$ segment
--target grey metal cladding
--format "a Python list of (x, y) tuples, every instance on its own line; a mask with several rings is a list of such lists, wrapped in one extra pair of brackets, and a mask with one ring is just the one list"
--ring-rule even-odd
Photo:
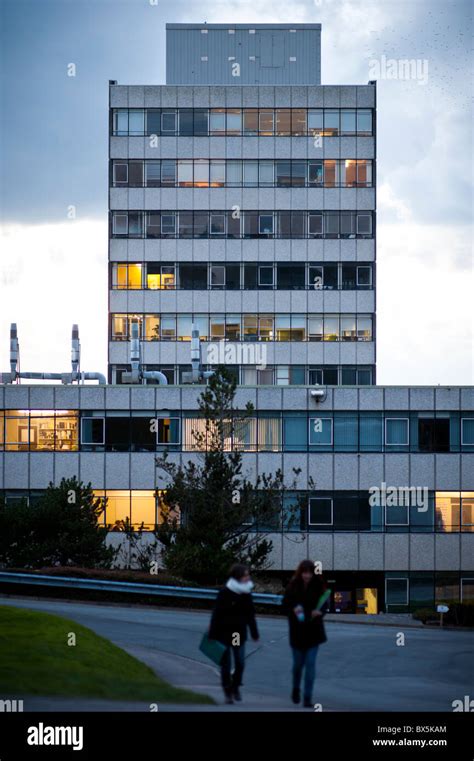
[[(321, 27), (317, 24), (272, 25), (192, 24), (168, 24), (166, 35), (166, 81), (168, 85), (182, 84), (207, 85), (225, 84), (230, 85), (303, 85), (318, 85), (321, 81)], [(238, 77), (236, 71), (235, 63), (240, 65)]]

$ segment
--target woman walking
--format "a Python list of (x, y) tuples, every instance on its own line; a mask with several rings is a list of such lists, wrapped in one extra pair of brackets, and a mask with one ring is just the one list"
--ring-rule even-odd
[(315, 663), (319, 645), (327, 640), (323, 622), (323, 616), (327, 610), (327, 601), (318, 610), (318, 604), (325, 590), (325, 585), (320, 575), (315, 574), (314, 563), (309, 560), (304, 560), (299, 565), (285, 592), (283, 603), (284, 608), (289, 620), (289, 637), (293, 655), (293, 682), (292, 699), (294, 703), (299, 704), (301, 699), (300, 686), (304, 669), (304, 707), (313, 707), (313, 688), (315, 676)]
[[(248, 626), (253, 640), (258, 642), (259, 636), (251, 592), (253, 587), (248, 566), (237, 564), (230, 569), (230, 577), (224, 587), (219, 591), (215, 607), (212, 615), (209, 633), (209, 639), (218, 640), (227, 647), (221, 661), (221, 679), (226, 703), (231, 704), (235, 701), (241, 701), (240, 689), (244, 669), (245, 649), (245, 644)], [(231, 675), (231, 663), (233, 657), (234, 663), (234, 671)]]

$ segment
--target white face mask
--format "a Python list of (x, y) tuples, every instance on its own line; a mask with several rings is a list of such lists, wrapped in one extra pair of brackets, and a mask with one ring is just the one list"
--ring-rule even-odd
[(253, 582), (250, 580), (246, 582), (240, 582), (235, 579), (231, 577), (226, 583), (226, 587), (232, 591), (238, 594), (249, 594), (252, 590), (254, 586)]

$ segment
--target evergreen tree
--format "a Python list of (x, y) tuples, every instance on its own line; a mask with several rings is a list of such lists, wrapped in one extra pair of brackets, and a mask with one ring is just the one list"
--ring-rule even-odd
[[(267, 533), (281, 529), (283, 495), (287, 492), (281, 471), (257, 476), (253, 483), (242, 473), (242, 451), (249, 440), (249, 432), (256, 423), (250, 402), (242, 412), (234, 407), (236, 384), (234, 379), (225, 368), (219, 367), (200, 396), (199, 409), (204, 422), (201, 429), (193, 432), (193, 449), (199, 454), (193, 455), (183, 466), (170, 462), (167, 453), (157, 459), (157, 465), (165, 474), (164, 494), (161, 515), (161, 522), (156, 532), (157, 537), (164, 546), (163, 560), (169, 570), (186, 578), (216, 581), (223, 579), (232, 562), (248, 563), (254, 570), (267, 567), (272, 545)], [(298, 509), (296, 505), (292, 515), (287, 512), (284, 523), (287, 529)], [(294, 490), (299, 470), (294, 470), (294, 478), (290, 488)]]
[(104, 508), (103, 500), (95, 497), (90, 484), (86, 485), (74, 478), (63, 479), (57, 487), (51, 483), (37, 502), (28, 506), (26, 501), (14, 505), (0, 504), (0, 565), (7, 567), (23, 567), (36, 568), (46, 566), (110, 567), (117, 551), (105, 545), (107, 528), (99, 525), (99, 517)]

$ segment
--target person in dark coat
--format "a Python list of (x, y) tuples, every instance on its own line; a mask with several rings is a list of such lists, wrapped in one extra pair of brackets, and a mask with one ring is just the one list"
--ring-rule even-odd
[(328, 602), (324, 604), (320, 610), (316, 610), (319, 600), (326, 588), (321, 576), (315, 573), (314, 563), (309, 560), (303, 560), (299, 565), (285, 592), (283, 606), (289, 621), (289, 639), (293, 654), (293, 682), (292, 699), (294, 703), (299, 704), (301, 698), (300, 687), (303, 671), (305, 672), (304, 687), (304, 707), (313, 707), (312, 696), (315, 677), (315, 664), (319, 645), (327, 640), (322, 616), (327, 612)]
[[(219, 591), (212, 617), (208, 635), (210, 639), (217, 640), (227, 646), (221, 662), (221, 680), (226, 702), (230, 704), (241, 699), (240, 689), (244, 669), (245, 649), (248, 627), (254, 641), (258, 641), (259, 636), (251, 592), (253, 586), (248, 567), (241, 564), (235, 564), (230, 571), (230, 577), (224, 587)], [(231, 664), (232, 656), (234, 661), (234, 671), (231, 675)]]

